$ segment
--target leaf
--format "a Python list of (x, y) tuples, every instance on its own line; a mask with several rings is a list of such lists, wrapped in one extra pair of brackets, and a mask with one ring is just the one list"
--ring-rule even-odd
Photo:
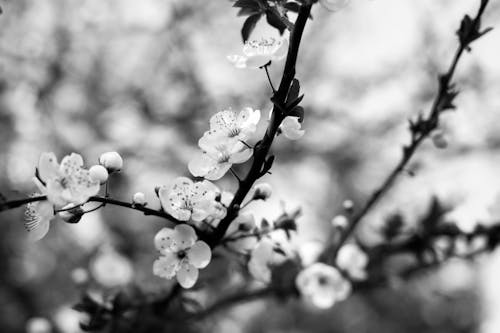
[(254, 0), (237, 0), (233, 5), (233, 7), (246, 8), (251, 8), (256, 10), (259, 11), (261, 7), (260, 6), (258, 2)]
[(289, 103), (294, 100), (299, 96), (300, 90), (300, 82), (296, 79), (294, 78), (290, 87), (287, 97), (287, 103)]
[(246, 7), (248, 8), (241, 8), (237, 14), (237, 16), (247, 16), (256, 14), (260, 13), (260, 10), (252, 9), (254, 8), (250, 8)]
[(297, 3), (294, 2), (284, 3), (283, 7), (290, 11), (297, 13), (298, 13), (299, 9), (300, 9), (300, 5)]
[(304, 119), (304, 108), (300, 106), (296, 106), (289, 112), (289, 116), (294, 116), (299, 118), (299, 123), (302, 123)]
[(241, 30), (241, 34), (242, 36), (243, 42), (246, 42), (254, 29), (255, 29), (256, 25), (259, 20), (261, 16), (261, 14), (256, 14), (248, 17), (245, 21)]
[(280, 34), (283, 34), (287, 27), (285, 23), (281, 20), (281, 18), (277, 12), (271, 10), (267, 10), (269, 11), (266, 11), (266, 17), (267, 21), (270, 25), (278, 30)]

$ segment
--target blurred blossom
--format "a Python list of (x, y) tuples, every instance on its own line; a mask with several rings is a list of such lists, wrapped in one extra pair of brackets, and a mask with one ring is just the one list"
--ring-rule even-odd
[(134, 276), (133, 267), (129, 259), (120, 254), (113, 249), (109, 248), (105, 248), (100, 250), (90, 264), (90, 270), (94, 279), (103, 286), (110, 288), (123, 286), (131, 282)]
[(351, 292), (351, 283), (343, 277), (338, 270), (331, 266), (321, 263), (315, 263), (300, 272), (296, 279), (296, 285), (301, 294), (306, 300), (311, 302), (315, 306), (321, 309), (326, 309), (332, 306), (337, 302), (341, 301), (347, 298)]
[(340, 248), (338, 252), (336, 260), (338, 267), (347, 272), (347, 273), (351, 278), (359, 280), (364, 280), (367, 276), (366, 267), (368, 263), (368, 258), (367, 254), (360, 249), (360, 247), (355, 244), (351, 243), (347, 243)]
[(66, 305), (62, 306), (58, 309), (56, 311), (53, 318), (55, 324), (60, 331), (66, 333), (81, 333), (83, 332), (80, 328), (79, 324), (82, 319), (82, 314), (71, 308), (72, 307), (71, 303)]
[(26, 324), (26, 332), (29, 333), (51, 333), (52, 331), (52, 325), (48, 319), (41, 317), (35, 317), (29, 319)]
[(259, 242), (253, 250), (252, 250), (248, 264), (248, 268), (250, 273), (259, 281), (267, 283), (271, 281), (271, 270), (272, 266), (277, 265), (285, 260), (287, 258), (279, 251), (277, 251), (277, 244), (272, 240), (264, 236)]
[(194, 229), (190, 226), (186, 224), (179, 224), (174, 229), (164, 228), (159, 231), (155, 237), (155, 245), (161, 254), (160, 258), (155, 261), (153, 265), (153, 271), (155, 275), (167, 279), (171, 279), (175, 276), (180, 285), (184, 288), (190, 288), (196, 283), (199, 273), (198, 269), (205, 268), (209, 263), (211, 259), (211, 249), (206, 243), (198, 239)]

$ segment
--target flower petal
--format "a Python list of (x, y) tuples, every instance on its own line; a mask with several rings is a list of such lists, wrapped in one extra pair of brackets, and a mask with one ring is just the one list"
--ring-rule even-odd
[(198, 241), (188, 250), (187, 255), (190, 264), (197, 268), (202, 268), (206, 267), (209, 263), (211, 259), (211, 250), (209, 246), (205, 242), (201, 241)]
[(237, 164), (246, 162), (249, 158), (250, 159), (253, 154), (253, 149), (248, 148), (244, 148), (242, 151), (232, 154), (229, 160), (229, 163)]
[(65, 175), (70, 175), (76, 172), (83, 167), (83, 159), (81, 155), (74, 153), (70, 154), (72, 155), (66, 156), (65, 156), (61, 162), (60, 167), (59, 167), (61, 172)]
[(191, 188), (193, 184), (192, 180), (186, 177), (178, 177), (170, 187), (163, 186), (159, 188), (158, 194), (161, 204), (164, 210), (171, 215), (179, 220), (184, 221), (188, 221), (191, 215), (191, 211), (186, 206), (186, 201), (188, 197), (191, 192)]
[(230, 110), (225, 110), (218, 112), (210, 118), (210, 129), (209, 134), (220, 134), (225, 135), (229, 131), (237, 126), (237, 116), (234, 110), (228, 109)]
[(301, 129), (301, 125), (298, 120), (299, 120), (298, 117), (291, 116), (287, 116), (283, 121), (280, 127), (282, 132), (285, 136), (286, 137), (291, 140), (296, 140), (300, 138), (304, 135), (305, 131)]
[(185, 263), (183, 263), (177, 273), (177, 280), (182, 287), (187, 289), (193, 287), (196, 282), (198, 278), (199, 273), (197, 268), (189, 264)]
[(38, 175), (43, 182), (47, 182), (47, 180), (55, 178), (59, 176), (59, 166), (55, 154), (51, 152), (52, 153), (42, 153), (39, 160), (38, 165)]
[(190, 248), (194, 244), (197, 239), (197, 236), (194, 229), (190, 225), (186, 224), (178, 224), (174, 229), (173, 237), (174, 243), (172, 246), (176, 246), (176, 251), (183, 250)]
[(244, 68), (248, 67), (246, 65), (247, 57), (239, 55), (230, 55), (226, 58), (237, 68)]
[(153, 274), (163, 278), (169, 279), (173, 278), (179, 269), (180, 263), (179, 259), (177, 258), (176, 254), (172, 253), (166, 253), (166, 255), (162, 256), (156, 260), (153, 265)]
[(288, 51), (289, 43), (287, 38), (282, 38), (284, 39), (281, 39), (279, 47), (274, 51), (273, 56), (273, 60), (281, 60), (287, 55)]
[(163, 253), (174, 250), (171, 247), (174, 241), (174, 229), (168, 228), (162, 228), (155, 236), (154, 241), (156, 249)]
[(29, 232), (28, 237), (31, 241), (37, 241), (43, 238), (47, 233), (49, 229), (50, 225), (50, 221), (54, 216), (54, 209), (52, 204), (48, 201), (40, 201), (38, 202), (33, 202), (27, 205), (27, 208), (25, 212), (25, 220), (24, 224), (27, 231)]
[(270, 54), (266, 54), (262, 55), (256, 55), (247, 57), (246, 66), (250, 68), (259, 68), (265, 65), (271, 61), (272, 59), (272, 55)]
[(214, 170), (217, 166), (217, 161), (211, 157), (206, 153), (200, 153), (194, 157), (188, 164), (188, 168), (192, 175), (196, 177), (203, 177)]

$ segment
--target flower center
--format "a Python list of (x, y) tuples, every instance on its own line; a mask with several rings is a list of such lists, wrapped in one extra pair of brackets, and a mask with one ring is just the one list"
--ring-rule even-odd
[(240, 134), (241, 130), (241, 129), (236, 127), (231, 129), (230, 128), (228, 135), (228, 136), (232, 138), (233, 137), (235, 137)]
[(187, 255), (186, 251), (182, 250), (181, 249), (178, 253), (177, 251), (177, 256), (179, 260), (180, 260), (184, 259)]
[(326, 286), (328, 284), (328, 280), (325, 276), (322, 276), (318, 277), (318, 284), (321, 286)]

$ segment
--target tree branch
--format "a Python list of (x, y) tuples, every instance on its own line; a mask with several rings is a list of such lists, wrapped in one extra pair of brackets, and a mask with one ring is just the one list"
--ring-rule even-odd
[(278, 89), (272, 98), (274, 105), (270, 122), (266, 132), (263, 138), (255, 147), (252, 165), (245, 178), (241, 181), (228, 210), (225, 218), (220, 222), (215, 231), (207, 240), (209, 244), (212, 248), (219, 244), (231, 222), (237, 217), (241, 204), (255, 182), (258, 179), (262, 176), (262, 169), (278, 129), (282, 121), (286, 115), (281, 111), (284, 107), (290, 86), (295, 76), (295, 68), (300, 45), (303, 32), (311, 10), (312, 4), (301, 6), (293, 29), (290, 38), (290, 43), (285, 65), (282, 78)]
[[(401, 159), (395, 167), (389, 174), (378, 189), (375, 190), (361, 210), (354, 214), (346, 230), (342, 233), (338, 242), (327, 248), (325, 255), (329, 256), (330, 260), (334, 260), (338, 251), (343, 244), (349, 237), (363, 218), (367, 214), (392, 186), (397, 178), (405, 168), (422, 142), (439, 126), (439, 117), (443, 111), (453, 108), (452, 101), (457, 93), (454, 89), (451, 83), (454, 74), (458, 63), (464, 51), (469, 49), (469, 44), (475, 39), (471, 39), (467, 42), (463, 43), (461, 37), (460, 42), (448, 70), (445, 74), (439, 76), (439, 86), (438, 93), (434, 100), (431, 109), (427, 118), (419, 118), (416, 123), (410, 121), (411, 141), (409, 145), (403, 147), (403, 154)], [(483, 14), (489, 0), (482, 0), (480, 7), (472, 23), (475, 28), (479, 29), (482, 14)], [(460, 30), (456, 33), (460, 36)]]

